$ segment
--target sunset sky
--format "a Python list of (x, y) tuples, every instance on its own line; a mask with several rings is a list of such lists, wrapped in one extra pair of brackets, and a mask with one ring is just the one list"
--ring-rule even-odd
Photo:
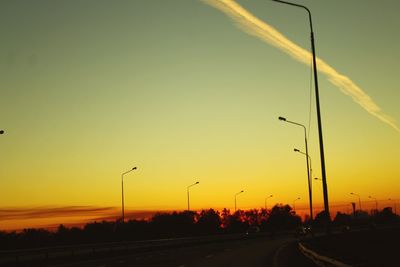
[[(263, 207), (265, 196), (274, 194), (267, 204), (289, 203), (300, 196), (296, 206), (306, 209), (308, 204), (307, 175), (304, 155), (292, 151), (295, 147), (304, 151), (304, 134), (301, 128), (279, 121), (278, 115), (309, 126), (309, 152), (312, 159), (313, 177), (321, 177), (313, 83), (308, 58), (298, 58), (263, 37), (261, 30), (233, 13), (239, 10), (228, 10), (222, 1), (171, 0), (131, 1), (88, 0), (84, 1), (9, 1), (0, 1), (0, 126), (5, 132), (0, 138), (0, 230), (69, 221), (71, 216), (87, 219), (120, 215), (121, 195), (121, 174), (135, 166), (137, 170), (125, 175), (125, 203), (127, 211), (182, 210), (186, 208), (186, 187), (197, 181), (201, 183), (190, 189), (192, 209), (234, 207), (234, 193), (245, 190), (238, 198), (238, 208), (246, 209)], [(321, 67), (319, 81), (329, 198), (333, 205), (348, 205), (357, 199), (350, 192), (359, 193), (367, 208), (371, 195), (384, 205), (390, 205), (389, 198), (400, 200), (400, 106), (399, 73), (400, 51), (399, 18), (400, 2), (396, 0), (330, 1), (296, 0), (312, 9), (317, 53)], [(242, 0), (233, 2), (301, 48), (310, 51), (308, 15), (301, 9), (264, 0)], [(361, 90), (352, 97), (347, 90), (331, 79), (347, 76)], [(316, 210), (322, 208), (322, 190), (320, 181), (313, 181)], [(323, 70), (324, 65), (333, 68), (338, 74), (335, 78)]]

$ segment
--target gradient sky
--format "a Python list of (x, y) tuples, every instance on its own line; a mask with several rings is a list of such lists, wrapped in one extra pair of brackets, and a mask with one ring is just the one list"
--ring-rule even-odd
[[(301, 197), (296, 205), (307, 207), (307, 176), (304, 156), (293, 152), (294, 147), (304, 150), (303, 129), (278, 121), (279, 115), (308, 126), (310, 107), (310, 67), (299, 62), (276, 48), (245, 32), (227, 15), (202, 1), (177, 0), (125, 1), (10, 1), (0, 1), (0, 128), (7, 132), (0, 137), (0, 209), (80, 206), (121, 207), (121, 173), (136, 165), (139, 169), (125, 176), (125, 202), (128, 210), (161, 210), (182, 209), (186, 207), (186, 186), (200, 180), (200, 185), (191, 188), (191, 205), (193, 209), (233, 207), (234, 194), (242, 189), (246, 191), (238, 197), (238, 206), (245, 209), (263, 207), (265, 196), (274, 194), (268, 203), (292, 203), (293, 199)], [(398, 80), (400, 53), (399, 16), (400, 2), (396, 0), (333, 1), (297, 0), (311, 9), (313, 16), (317, 56), (354, 81), (392, 118), (400, 120)], [(368, 113), (320, 74), (319, 79), (329, 197), (332, 203), (348, 203), (356, 199), (348, 192), (357, 192), (367, 202), (369, 195), (383, 201), (389, 198), (400, 199), (399, 168), (400, 133)], [(310, 50), (308, 16), (301, 9), (261, 0), (236, 1), (253, 14), (275, 28), (299, 46)], [(309, 147), (314, 177), (321, 177), (320, 171), (314, 93), (312, 97)], [(317, 207), (322, 205), (321, 183), (314, 181), (314, 196)], [(2, 219), (0, 229), (10, 220)]]

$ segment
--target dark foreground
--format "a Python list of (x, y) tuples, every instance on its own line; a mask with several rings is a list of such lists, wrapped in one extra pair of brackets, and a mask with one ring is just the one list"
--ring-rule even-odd
[(166, 249), (156, 251), (101, 258), (87, 260), (62, 264), (51, 265), (49, 266), (68, 267), (78, 267), (82, 266), (89, 267), (100, 266), (104, 267), (111, 266), (179, 266), (205, 266), (209, 267), (238, 266), (256, 267), (260, 266), (283, 267), (314, 267), (315, 265), (301, 254), (297, 248), (297, 242), (293, 238), (283, 237), (274, 239), (263, 237), (237, 240), (233, 241), (206, 244), (176, 248)]
[(388, 228), (384, 229), (375, 229), (325, 236), (318, 237), (304, 241), (305, 246), (320, 254), (335, 259), (352, 266), (375, 267), (396, 267), (400, 266), (400, 252), (399, 248), (400, 240), (400, 228)]

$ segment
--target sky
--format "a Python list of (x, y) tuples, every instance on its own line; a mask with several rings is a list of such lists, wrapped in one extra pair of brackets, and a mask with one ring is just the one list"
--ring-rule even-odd
[[(294, 147), (304, 151), (304, 133), (301, 128), (278, 120), (279, 115), (307, 126), (313, 177), (321, 177), (314, 90), (308, 58), (297, 58), (275, 44), (267, 41), (248, 24), (219, 5), (222, 1), (173, 0), (129, 1), (10, 1), (0, 1), (0, 126), (5, 132), (0, 138), (0, 229), (43, 225), (81, 218), (86, 219), (119, 215), (121, 202), (121, 174), (135, 166), (136, 170), (124, 176), (125, 204), (128, 213), (164, 210), (182, 210), (187, 207), (186, 190), (188, 185), (201, 182), (190, 189), (191, 209), (234, 207), (234, 194), (242, 190), (246, 191), (237, 197), (238, 209), (263, 208), (265, 196), (274, 195), (268, 201), (269, 206), (278, 203), (292, 204), (297, 197), (296, 208), (306, 211), (308, 206), (307, 169), (304, 155), (293, 152)], [(387, 198), (400, 200), (399, 167), (400, 134), (398, 130), (400, 117), (398, 81), (400, 36), (399, 2), (395, 0), (333, 1), (298, 0), (297, 3), (306, 5), (312, 12), (319, 71), (319, 84), (329, 199), (332, 206), (348, 211), (351, 202), (359, 200), (349, 192), (359, 194), (366, 207), (375, 205), (374, 197), (383, 205), (393, 205)], [(247, 12), (275, 30), (298, 47), (310, 52), (310, 34), (307, 14), (301, 9), (268, 1), (248, 0), (234, 2)], [(357, 100), (331, 79), (332, 75), (324, 71), (324, 63), (352, 81), (364, 93)], [(316, 211), (323, 208), (321, 181), (313, 180), (313, 193)], [(366, 95), (380, 109), (377, 116), (370, 111), (375, 107), (363, 105)]]

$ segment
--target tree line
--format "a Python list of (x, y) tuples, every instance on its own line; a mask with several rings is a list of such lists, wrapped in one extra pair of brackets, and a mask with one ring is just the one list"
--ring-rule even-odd
[[(199, 212), (189, 211), (180, 211), (157, 213), (147, 220), (111, 221), (105, 221), (88, 223), (81, 227), (66, 227), (60, 224), (56, 231), (29, 228), (19, 232), (0, 232), (0, 250), (13, 249), (34, 248), (91, 243), (112, 242), (128, 241), (182, 237), (191, 236), (244, 233), (250, 229), (254, 229), (273, 234), (277, 232), (293, 230), (303, 224), (309, 223), (307, 219), (303, 221), (292, 209), (289, 205), (278, 204), (269, 210), (263, 209), (239, 210), (232, 213), (227, 208), (220, 211), (212, 209), (206, 209)], [(371, 216), (364, 214), (347, 215), (339, 212), (333, 221), (333, 225), (354, 225), (358, 223), (383, 223), (398, 222), (399, 217), (394, 214), (389, 207)], [(326, 217), (322, 211), (316, 217), (313, 223), (314, 228), (322, 227), (326, 221)]]

